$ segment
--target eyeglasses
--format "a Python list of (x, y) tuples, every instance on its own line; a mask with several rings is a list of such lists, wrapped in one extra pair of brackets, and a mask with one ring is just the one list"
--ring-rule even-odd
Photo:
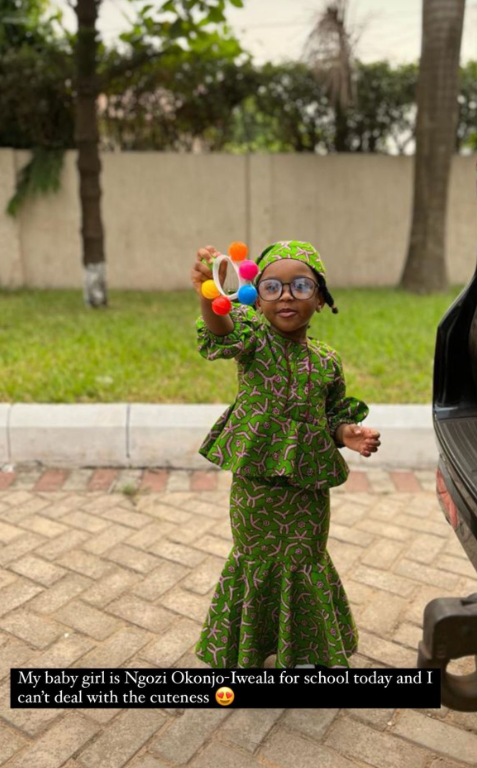
[(310, 278), (304, 277), (298, 277), (289, 282), (282, 283), (278, 278), (270, 278), (260, 281), (257, 287), (260, 298), (266, 301), (276, 301), (282, 296), (284, 286), (288, 284), (292, 296), (297, 299), (309, 299), (313, 296), (318, 285), (315, 281)]

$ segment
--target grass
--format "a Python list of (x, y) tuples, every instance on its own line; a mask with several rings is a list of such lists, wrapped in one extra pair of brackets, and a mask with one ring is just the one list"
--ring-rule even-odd
[[(234, 399), (236, 391), (236, 365), (230, 361), (207, 362), (197, 353), (195, 323), (199, 313), (198, 296), (191, 291), (163, 293), (112, 292), (108, 311), (86, 310), (79, 291), (0, 291), (0, 401), (67, 403), (95, 402), (226, 403)], [(347, 289), (332, 291), (341, 313), (333, 316), (328, 309), (315, 316), (310, 333), (334, 346), (342, 355), (349, 394), (374, 403), (425, 403), (431, 400), (433, 356), (437, 324), (460, 290), (457, 286), (444, 295), (416, 296), (395, 289)]]

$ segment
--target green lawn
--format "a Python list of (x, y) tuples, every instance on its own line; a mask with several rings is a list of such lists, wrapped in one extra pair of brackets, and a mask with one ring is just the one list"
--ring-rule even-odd
[[(108, 311), (85, 310), (80, 291), (0, 291), (0, 401), (69, 403), (82, 402), (227, 403), (234, 399), (236, 388), (236, 364), (232, 361), (207, 362), (196, 350), (195, 322), (199, 311), (198, 296), (191, 291), (167, 293), (112, 292)], [(391, 289), (350, 289), (332, 291), (341, 313), (333, 315), (327, 310), (314, 317), (311, 333), (335, 347), (342, 356), (350, 394), (375, 403), (424, 403), (430, 401), (436, 325), (461, 289), (455, 288), (445, 295), (415, 296)]]

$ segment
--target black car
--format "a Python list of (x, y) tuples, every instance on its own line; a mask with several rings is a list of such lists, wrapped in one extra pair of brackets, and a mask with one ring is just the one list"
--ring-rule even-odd
[[(477, 270), (471, 281), (449, 309), (438, 326), (434, 362), (433, 401), (433, 421), (439, 452), (437, 475), (437, 494), (442, 509), (477, 573)], [(442, 704), (463, 711), (477, 711), (477, 669), (472, 674), (461, 676), (450, 674), (446, 668), (451, 660), (469, 656), (477, 656), (477, 593), (461, 598), (437, 598), (427, 605), (424, 612), (423, 640), (419, 645), (418, 666), (441, 668)]]

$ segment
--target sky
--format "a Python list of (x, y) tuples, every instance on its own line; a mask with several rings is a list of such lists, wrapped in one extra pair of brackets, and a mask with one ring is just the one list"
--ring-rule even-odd
[[(238, 9), (231, 6), (227, 12), (228, 22), (246, 50), (253, 54), (257, 63), (272, 61), (276, 63), (289, 59), (298, 59), (301, 55), (314, 18), (322, 5), (322, 0), (244, 0), (244, 8)], [(422, 0), (351, 0), (350, 19), (361, 32), (356, 53), (364, 61), (387, 59), (396, 64), (403, 62), (417, 61), (420, 54)], [(127, 0), (102, 0), (98, 27), (105, 42), (112, 43), (127, 25), (124, 15), (131, 15), (132, 3)], [(467, 0), (461, 56), (463, 61), (471, 59), (477, 60), (477, 0)], [(51, 0), (64, 11), (66, 24), (74, 29), (75, 17), (66, 0)]]

